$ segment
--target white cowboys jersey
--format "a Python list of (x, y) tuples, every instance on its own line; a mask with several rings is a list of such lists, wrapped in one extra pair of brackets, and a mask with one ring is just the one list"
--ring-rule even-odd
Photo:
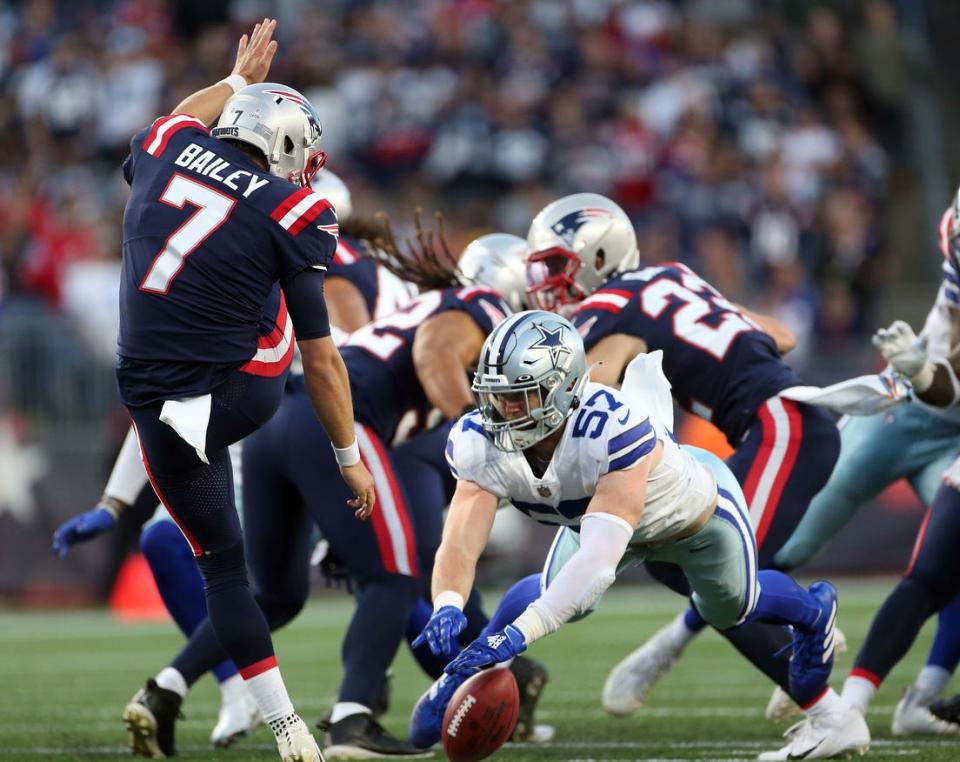
[[(935, 362), (947, 362), (951, 348), (951, 322), (950, 313), (960, 309), (960, 279), (949, 262), (945, 260), (943, 265), (944, 279), (939, 289), (933, 306), (927, 316), (921, 335), (928, 338), (928, 357)], [(914, 402), (921, 405), (926, 411), (940, 418), (955, 422), (960, 422), (960, 406), (944, 408), (926, 404), (918, 398), (914, 398)]]
[[(620, 391), (597, 383), (588, 383), (580, 407), (568, 418), (563, 435), (543, 476), (535, 476), (523, 452), (504, 452), (496, 448), (483, 430), (479, 411), (474, 411), (462, 417), (454, 426), (448, 438), (446, 456), (455, 478), (475, 482), (483, 489), (509, 502), (541, 524), (578, 526), (596, 489), (599, 478), (611, 471), (633, 468), (653, 452), (659, 438), (647, 413), (631, 406)], [(717, 486), (712, 472), (685, 452), (667, 436), (660, 438), (664, 446), (662, 459), (649, 476), (643, 515), (632, 542), (652, 542), (674, 535), (696, 520), (717, 498)]]

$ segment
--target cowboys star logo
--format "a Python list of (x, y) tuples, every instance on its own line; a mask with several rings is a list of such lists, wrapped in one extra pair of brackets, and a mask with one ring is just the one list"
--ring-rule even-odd
[(572, 355), (571, 349), (563, 344), (563, 325), (558, 326), (554, 331), (547, 330), (543, 325), (534, 323), (534, 327), (540, 332), (540, 338), (536, 343), (531, 345), (531, 349), (536, 348), (544, 348), (550, 350), (551, 361), (554, 368), (560, 367), (559, 362), (561, 355)]

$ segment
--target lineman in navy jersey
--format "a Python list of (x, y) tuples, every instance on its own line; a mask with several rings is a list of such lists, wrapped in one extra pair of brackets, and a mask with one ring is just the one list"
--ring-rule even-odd
[(795, 628), (789, 678), (795, 692), (820, 699), (820, 711), (784, 751), (814, 759), (866, 748), (870, 734), (861, 716), (844, 709), (827, 683), (832, 662), (836, 593), (829, 583), (817, 582), (807, 592), (780, 571), (756, 571), (756, 550), (740, 487), (723, 461), (695, 448), (681, 449), (672, 438), (669, 392), (656, 358), (647, 356), (621, 392), (589, 381), (583, 344), (574, 326), (564, 318), (539, 310), (512, 315), (487, 338), (473, 384), (480, 410), (466, 415), (453, 428), (448, 443), (447, 458), (458, 482), (434, 566), (433, 586), (435, 613), (426, 629), (440, 645), (465, 624), (460, 608), (473, 579), (475, 565), (486, 544), (499, 501), (506, 499), (539, 523), (564, 526), (546, 564), (544, 593), (503, 629), (475, 641), (445, 668), (451, 678), (436, 688), (447, 697), (467, 675), (520, 654), (533, 642), (590, 611), (621, 569), (650, 559), (677, 565), (689, 581), (698, 612), (721, 630), (753, 621), (788, 624)]
[[(228, 447), (266, 422), (279, 405), (284, 377), (258, 374), (260, 366), (274, 359), (279, 349), (258, 345), (257, 325), (273, 285), (279, 282), (299, 338), (310, 397), (335, 449), (358, 516), (368, 517), (375, 500), (373, 479), (359, 460), (345, 367), (331, 340), (322, 291), (323, 273), (333, 256), (338, 229), (329, 203), (309, 189), (309, 180), (322, 163), (319, 117), (307, 100), (288, 87), (263, 83), (277, 46), (271, 39), (276, 22), (266, 19), (240, 41), (233, 75), (188, 97), (173, 112), (134, 136), (123, 172), (132, 189), (124, 214), (118, 378), (121, 396), (132, 416), (146, 469), (155, 491), (190, 541), (205, 581), (208, 612), (220, 642), (239, 669), (274, 735), (284, 760), (319, 760), (318, 745), (292, 707), (276, 663), (268, 627), (247, 585), (242, 536), (234, 507)], [(160, 755), (154, 708), (179, 704), (187, 686), (173, 676), (160, 674), (127, 707), (123, 713), (138, 753)], [(206, 127), (220, 117), (212, 135)], [(279, 339), (292, 342), (292, 330)]]

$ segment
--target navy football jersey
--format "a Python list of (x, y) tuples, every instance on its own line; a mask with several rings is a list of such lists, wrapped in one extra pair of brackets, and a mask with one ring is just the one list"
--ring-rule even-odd
[(391, 313), (407, 305), (418, 293), (417, 287), (413, 284), (403, 280), (371, 258), (361, 253), (363, 244), (357, 240), (340, 237), (334, 258), (327, 271), (327, 278), (343, 277), (358, 289), (363, 298), (370, 316), (374, 320)]
[(300, 188), (259, 168), (251, 158), (225, 141), (212, 138), (201, 121), (183, 114), (160, 118), (135, 136), (122, 171), (132, 190), (124, 214), (118, 376), (123, 402), (136, 405), (200, 395), (220, 384), (232, 370), (256, 359), (260, 344), (259, 324), (275, 283), (283, 284), (306, 268), (325, 270), (333, 258), (337, 242), (337, 222), (330, 203), (308, 188)]
[(624, 334), (644, 339), (650, 351), (663, 350), (663, 367), (677, 402), (685, 409), (714, 423), (734, 446), (739, 442), (762, 403), (784, 389), (802, 383), (794, 371), (781, 359), (774, 339), (683, 264), (670, 263), (665, 265), (626, 272), (609, 281), (579, 305), (572, 318), (589, 350), (607, 335)]
[(393, 446), (401, 443), (417, 432), (431, 428), (442, 421), (439, 411), (434, 410), (418, 380), (414, 365), (412, 348), (417, 328), (429, 318), (444, 311), (459, 310), (467, 313), (486, 335), (511, 312), (497, 292), (481, 287), (465, 287), (427, 291), (416, 298), (406, 307), (353, 332), (341, 350), (349, 374), (356, 420), (372, 427), (382, 441)]

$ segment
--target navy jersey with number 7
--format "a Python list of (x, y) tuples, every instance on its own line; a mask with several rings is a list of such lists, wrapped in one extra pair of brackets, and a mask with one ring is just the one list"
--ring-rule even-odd
[(308, 188), (300, 188), (260, 168), (249, 156), (223, 140), (213, 138), (201, 121), (184, 114), (161, 118), (135, 135), (122, 171), (132, 190), (124, 214), (118, 376), (122, 400), (129, 405), (144, 405), (168, 399), (184, 399), (210, 392), (234, 370), (254, 361), (264, 350), (260, 323), (272, 291), (308, 267), (324, 271), (333, 258), (337, 242), (337, 220), (329, 202)]
[(609, 281), (579, 305), (572, 318), (588, 350), (608, 335), (623, 334), (643, 339), (650, 351), (660, 349), (664, 351), (663, 367), (677, 402), (685, 409), (714, 423), (726, 436), (731, 445), (736, 446), (753, 419), (759, 406), (782, 390), (802, 383), (797, 375), (781, 358), (773, 338), (685, 265), (671, 263), (624, 273)]

